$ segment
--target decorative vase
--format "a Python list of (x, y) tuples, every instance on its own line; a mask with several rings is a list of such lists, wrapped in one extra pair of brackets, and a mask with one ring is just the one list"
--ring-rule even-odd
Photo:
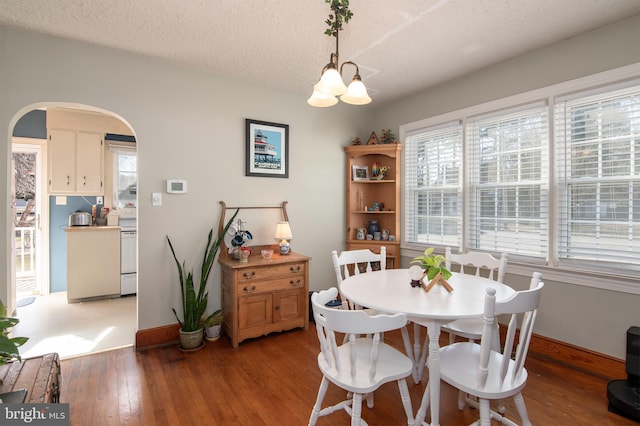
[(209, 341), (214, 341), (218, 340), (221, 334), (221, 330), (222, 326), (221, 324), (217, 324), (210, 327), (205, 327), (205, 331), (206, 339)]
[(377, 220), (371, 220), (367, 222), (367, 230), (368, 234), (373, 235), (377, 232), (380, 232), (380, 228)]
[(204, 334), (203, 333), (203, 327), (202, 327), (195, 331), (187, 332), (180, 330), (180, 348), (186, 350), (191, 350), (199, 348), (203, 343)]

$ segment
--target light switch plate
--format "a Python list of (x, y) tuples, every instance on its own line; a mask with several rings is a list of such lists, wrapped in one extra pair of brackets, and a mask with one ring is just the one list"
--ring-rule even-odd
[(155, 206), (161, 206), (162, 204), (162, 202), (161, 193), (152, 193), (152, 205)]

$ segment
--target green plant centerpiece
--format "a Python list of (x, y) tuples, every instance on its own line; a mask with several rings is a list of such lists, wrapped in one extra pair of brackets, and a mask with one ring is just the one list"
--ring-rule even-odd
[[(15, 318), (7, 317), (6, 307), (0, 299), (0, 365), (9, 363), (15, 360), (21, 361), (18, 347), (24, 345), (29, 339), (25, 337), (9, 337), (9, 334), (14, 326), (19, 323), (19, 319)], [(2, 382), (0, 378), (0, 384)]]
[(425, 274), (430, 283), (424, 288), (427, 292), (439, 281), (450, 293), (453, 289), (447, 281), (453, 274), (443, 264), (447, 259), (442, 255), (434, 254), (434, 247), (429, 247), (424, 251), (423, 255), (415, 257), (411, 262), (419, 265), (424, 270), (423, 279)]
[(207, 308), (208, 300), (207, 282), (217, 254), (223, 241), (224, 236), (240, 210), (237, 210), (229, 220), (220, 234), (213, 240), (213, 228), (209, 232), (201, 267), (200, 279), (197, 291), (194, 283), (193, 270), (187, 273), (184, 261), (180, 262), (177, 257), (172, 242), (167, 235), (167, 241), (176, 264), (178, 272), (181, 296), (183, 318), (180, 318), (175, 308), (171, 308), (180, 326), (181, 349), (192, 350), (199, 348), (203, 345), (203, 317)]

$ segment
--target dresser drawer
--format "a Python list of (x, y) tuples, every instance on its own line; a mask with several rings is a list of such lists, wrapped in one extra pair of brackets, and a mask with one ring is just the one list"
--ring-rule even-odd
[(304, 287), (305, 283), (305, 276), (300, 275), (284, 278), (270, 280), (238, 282), (236, 285), (237, 287), (237, 292), (240, 297), (258, 293), (271, 292), (281, 290), (294, 289)]
[(261, 280), (297, 275), (304, 275), (305, 271), (305, 263), (301, 262), (299, 263), (295, 263), (269, 266), (265, 266), (250, 268), (246, 268), (236, 271), (236, 283)]

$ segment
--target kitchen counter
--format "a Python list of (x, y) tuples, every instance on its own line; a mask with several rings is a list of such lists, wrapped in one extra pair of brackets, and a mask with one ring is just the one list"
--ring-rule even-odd
[(103, 297), (120, 297), (120, 226), (78, 226), (65, 228), (67, 243), (67, 296), (68, 302), (76, 302), (85, 299)]
[(65, 227), (64, 232), (84, 232), (105, 231), (114, 231), (114, 230), (119, 232), (121, 230), (120, 226), (97, 226), (79, 226)]

